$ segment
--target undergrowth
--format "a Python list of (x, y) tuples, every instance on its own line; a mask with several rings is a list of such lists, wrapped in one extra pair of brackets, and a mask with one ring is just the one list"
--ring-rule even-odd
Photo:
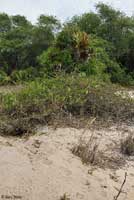
[[(6, 124), (20, 124), (24, 131), (20, 130), (20, 133), (28, 132), (34, 128), (39, 124), (47, 123), (52, 122), (57, 119), (59, 120), (65, 118), (69, 116), (79, 118), (83, 117), (86, 118), (95, 117), (98, 119), (102, 119), (106, 121), (111, 120), (115, 122), (124, 121), (133, 121), (134, 113), (134, 100), (126, 98), (121, 98), (121, 96), (116, 94), (117, 88), (111, 85), (107, 86), (102, 81), (98, 81), (85, 77), (73, 75), (70, 76), (65, 75), (59, 76), (49, 79), (47, 78), (41, 79), (28, 83), (25, 88), (18, 92), (13, 92), (2, 94), (0, 94), (0, 117), (2, 123), (6, 117)], [(0, 121), (0, 133), (7, 132), (6, 127), (4, 131), (1, 127), (3, 127)], [(26, 128), (26, 131), (22, 125), (23, 123)], [(16, 132), (16, 125), (15, 125), (14, 132)]]

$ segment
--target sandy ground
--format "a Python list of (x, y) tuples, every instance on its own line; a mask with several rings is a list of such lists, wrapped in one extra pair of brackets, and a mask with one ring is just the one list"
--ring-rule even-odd
[[(97, 166), (86, 165), (81, 162), (80, 158), (72, 154), (71, 150), (74, 145), (78, 143), (80, 135), (84, 131), (71, 128), (62, 128), (54, 130), (51, 128), (48, 129), (44, 128), (40, 130), (38, 135), (32, 136), (28, 139), (10, 138), (0, 137), (0, 199), (10, 199), (33, 200), (60, 200), (61, 196), (66, 193), (71, 200), (114, 200), (114, 196), (116, 196), (124, 179), (125, 172), (127, 172), (127, 179), (122, 192), (118, 200), (134, 200), (134, 163), (133, 158), (129, 159), (124, 165), (118, 167), (118, 161), (116, 164), (116, 169), (105, 168)], [(127, 127), (112, 127), (106, 130), (98, 130), (94, 131), (94, 134), (97, 139), (101, 141), (100, 148), (105, 149), (106, 152), (111, 152), (112, 157), (116, 157), (115, 153), (119, 154), (118, 147), (116, 151), (115, 144), (119, 143), (120, 138), (129, 131), (133, 131), (134, 127), (129, 128)], [(86, 138), (90, 137), (93, 131), (87, 130), (84, 134)]]
[(0, 86), (0, 93), (4, 93), (5, 94), (12, 92), (18, 92), (25, 87), (21, 85), (8, 85), (6, 86)]

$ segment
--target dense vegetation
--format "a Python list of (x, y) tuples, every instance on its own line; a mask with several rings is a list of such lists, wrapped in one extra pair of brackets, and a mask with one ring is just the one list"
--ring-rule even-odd
[[(31, 132), (39, 123), (48, 123), (60, 119), (64, 120), (68, 123), (72, 124), (74, 118), (84, 119), (85, 124), (91, 116), (105, 121), (128, 122), (133, 122), (134, 116), (134, 100), (127, 98), (123, 98), (116, 92), (120, 89), (119, 85), (134, 86), (134, 18), (126, 16), (124, 13), (120, 12), (105, 4), (99, 3), (96, 7), (96, 13), (90, 12), (79, 16), (75, 16), (63, 24), (53, 16), (41, 15), (38, 19), (37, 24), (32, 24), (23, 16), (9, 16), (6, 14), (0, 14), (0, 85), (11, 84), (21, 84), (25, 87), (18, 92), (0, 93), (0, 134), (20, 135)], [(118, 86), (113, 84), (111, 83), (118, 83)]]
[(37, 23), (33, 25), (23, 16), (18, 15), (14, 16), (9, 16), (4, 13), (0, 13), (0, 84), (10, 83), (14, 83), (18, 81), (25, 81), (32, 80), (36, 77), (47, 76), (54, 76), (58, 73), (64, 72), (69, 74), (73, 72), (85, 74), (87, 76), (96, 76), (104, 80), (109, 80), (115, 83), (119, 83), (127, 85), (133, 85), (134, 81), (134, 18), (126, 16), (125, 14), (109, 6), (102, 3), (96, 4), (96, 13), (90, 12), (79, 16), (75, 16), (63, 24), (61, 24), (59, 20), (52, 16), (41, 15), (38, 19)]
[(105, 125), (113, 123), (133, 123), (134, 117), (134, 103), (133, 99), (129, 98), (122, 98), (122, 95), (117, 93), (119, 88), (111, 85), (106, 85), (103, 81), (97, 80), (76, 74), (71, 74), (71, 76), (62, 74), (52, 78), (44, 78), (38, 79), (26, 84), (24, 88), (17, 92), (13, 92), (3, 93), (0, 94), (0, 134), (7, 135), (21, 135), (29, 133), (35, 131), (38, 126), (46, 124), (53, 125), (56, 123), (58, 125), (67, 125), (75, 127), (81, 127), (86, 126), (89, 121), (93, 118), (96, 118), (96, 122), (97, 124), (101, 122)]

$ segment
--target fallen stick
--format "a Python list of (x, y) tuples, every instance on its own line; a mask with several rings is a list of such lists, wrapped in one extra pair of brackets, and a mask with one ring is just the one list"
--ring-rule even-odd
[(117, 196), (114, 197), (114, 200), (117, 200), (120, 195), (122, 192), (123, 187), (126, 181), (127, 176), (127, 172), (125, 172), (125, 177), (120, 189), (117, 195)]

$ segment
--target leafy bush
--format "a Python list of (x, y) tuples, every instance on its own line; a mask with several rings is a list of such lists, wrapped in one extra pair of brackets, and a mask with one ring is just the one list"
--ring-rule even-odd
[(13, 71), (10, 77), (11, 77), (11, 80), (13, 83), (18, 82), (29, 81), (34, 79), (38, 74), (36, 68), (30, 67), (29, 68), (22, 70), (17, 70)]
[(110, 76), (111, 81), (114, 83), (122, 83), (123, 82), (124, 74), (125, 76), (125, 71), (122, 69), (121, 68), (118, 63), (117, 63), (113, 61), (109, 61), (107, 64), (106, 73), (108, 73)]
[(81, 64), (78, 64), (75, 69), (75, 71), (80, 71), (78, 72), (83, 73), (83, 71), (86, 75), (86, 76), (90, 77), (94, 77), (94, 79), (98, 79), (102, 80), (106, 82), (110, 82), (110, 76), (106, 73), (105, 72), (106, 65), (102, 62), (95, 58), (91, 58), (89, 61)]
[(57, 73), (55, 72), (63, 70), (67, 72), (73, 71), (71, 69), (73, 65), (73, 61), (72, 58), (71, 53), (70, 51), (66, 49), (67, 50), (61, 50), (57, 48), (49, 48), (48, 50), (43, 52), (38, 58), (38, 61), (41, 66), (45, 68), (46, 72), (47, 73), (51, 74), (53, 73)]
[(28, 116), (34, 114), (46, 115), (50, 114), (51, 116), (55, 113), (66, 113), (67, 115), (70, 113), (75, 116), (79, 116), (84, 115), (84, 117), (90, 117), (94, 116), (103, 119), (110, 119), (116, 121), (125, 121), (130, 120), (131, 122), (134, 118), (134, 104), (133, 100), (129, 99), (125, 99), (118, 95), (119, 96), (115, 95), (117, 90), (111, 86), (106, 87), (104, 82), (98, 82), (89, 78), (76, 74), (70, 76), (64, 75), (59, 76), (50, 79), (46, 78), (39, 80), (34, 81), (27, 84), (26, 88), (22, 89), (20, 92), (7, 94), (1, 94), (0, 103), (1, 101), (1, 108), (3, 112), (12, 113), (16, 117), (21, 115), (23, 116)]
[(4, 85), (10, 82), (10, 77), (8, 76), (7, 75), (4, 71), (0, 70), (0, 85)]

